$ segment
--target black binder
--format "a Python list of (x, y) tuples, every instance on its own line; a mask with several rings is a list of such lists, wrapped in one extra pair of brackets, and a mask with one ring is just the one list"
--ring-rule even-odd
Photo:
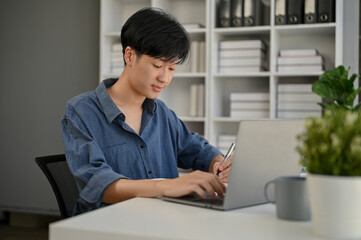
[(318, 22), (321, 23), (330, 22), (334, 22), (335, 20), (335, 0), (318, 0)]
[(231, 26), (230, 21), (231, 21), (230, 16), (231, 4), (231, 0), (220, 0), (219, 4), (218, 19), (217, 17), (218, 21), (217, 27), (229, 27)]
[(244, 5), (244, 0), (232, 0), (231, 3), (231, 26), (234, 27), (238, 27), (243, 26), (243, 17), (244, 11), (243, 13)]
[(304, 7), (304, 23), (316, 23), (318, 20), (318, 0), (305, 0)]
[(298, 24), (303, 23), (304, 9), (304, 0), (286, 0), (288, 1), (287, 8), (288, 21), (286, 22), (289, 24)]
[(260, 0), (244, 0), (244, 26), (257, 26), (261, 24), (261, 17), (262, 17), (260, 13), (261, 11), (261, 4)]
[(275, 25), (283, 25), (287, 23), (287, 5), (288, 1), (286, 0), (275, 0)]

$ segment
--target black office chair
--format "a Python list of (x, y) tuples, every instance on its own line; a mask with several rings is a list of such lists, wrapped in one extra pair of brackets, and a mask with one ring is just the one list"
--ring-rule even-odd
[(51, 186), (56, 197), (60, 212), (62, 218), (64, 219), (72, 216), (73, 209), (77, 198), (79, 194), (79, 191), (74, 177), (70, 171), (64, 154), (55, 155), (40, 157), (36, 157), (35, 160), (46, 176), (51, 185)]

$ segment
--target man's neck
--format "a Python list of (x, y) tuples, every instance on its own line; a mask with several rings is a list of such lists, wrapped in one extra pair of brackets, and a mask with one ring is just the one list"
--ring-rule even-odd
[(119, 108), (136, 109), (137, 109), (141, 108), (145, 99), (145, 97), (138, 94), (133, 90), (129, 84), (128, 78), (127, 74), (123, 72), (116, 83), (108, 89), (108, 92), (110, 96), (115, 103)]

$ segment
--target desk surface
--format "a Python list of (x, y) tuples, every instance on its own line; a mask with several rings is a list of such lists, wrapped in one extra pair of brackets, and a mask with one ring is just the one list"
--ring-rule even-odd
[(90, 240), (133, 239), (241, 239), (266, 239), (270, 240), (275, 239), (279, 240), (302, 239), (320, 239), (312, 235), (312, 226), (311, 222), (297, 222), (280, 220), (275, 217), (275, 205), (267, 204), (246, 208), (227, 211), (220, 211), (166, 202), (159, 199), (140, 198), (136, 198), (71, 218), (54, 223), (50, 225), (50, 240), (58, 240), (62, 239), (75, 240)]

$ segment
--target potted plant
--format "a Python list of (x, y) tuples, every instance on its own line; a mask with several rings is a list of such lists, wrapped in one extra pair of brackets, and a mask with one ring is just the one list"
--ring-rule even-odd
[(307, 181), (309, 192), (313, 230), (315, 234), (323, 237), (341, 239), (361, 239), (361, 119), (360, 104), (354, 106), (353, 101), (361, 89), (355, 89), (353, 83), (358, 75), (355, 74), (348, 80), (348, 70), (342, 66), (322, 74), (312, 87), (313, 92), (329, 100), (327, 103), (320, 103), (326, 110), (321, 118), (312, 117), (305, 120), (305, 131), (298, 136), (299, 143), (297, 149), (301, 156), (300, 163), (308, 169)]

